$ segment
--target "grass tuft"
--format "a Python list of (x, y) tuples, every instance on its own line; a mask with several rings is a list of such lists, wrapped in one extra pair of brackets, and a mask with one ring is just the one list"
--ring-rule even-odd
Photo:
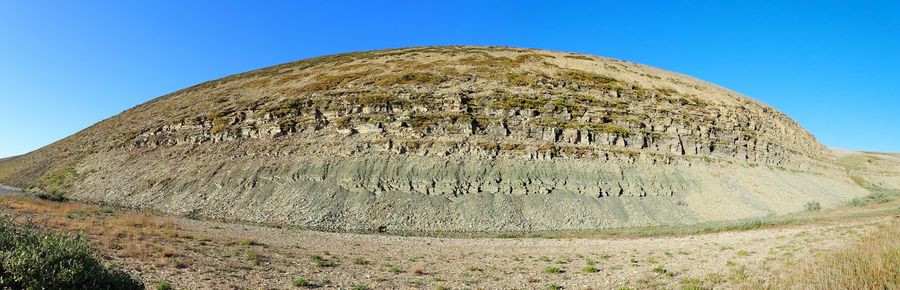
[(893, 221), (881, 229), (864, 238), (856, 244), (850, 245), (827, 254), (814, 262), (799, 264), (782, 273), (772, 284), (764, 288), (780, 289), (900, 289), (900, 222)]
[(562, 269), (557, 267), (547, 267), (542, 271), (546, 273), (557, 274), (566, 272)]
[(810, 201), (805, 204), (804, 207), (807, 211), (818, 211), (822, 209), (821, 204), (817, 201)]

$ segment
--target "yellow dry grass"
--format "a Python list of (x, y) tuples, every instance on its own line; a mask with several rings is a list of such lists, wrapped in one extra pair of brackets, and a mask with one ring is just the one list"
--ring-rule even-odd
[(900, 289), (900, 221), (895, 221), (888, 224), (883, 225), (879, 231), (863, 239), (858, 242), (832, 252), (826, 253), (813, 261), (792, 268), (778, 276), (766, 289)]
[(36, 218), (29, 221), (54, 230), (59, 230), (76, 233), (84, 233), (94, 238), (95, 243), (120, 257), (133, 258), (158, 258), (160, 263), (171, 263), (177, 265), (185, 264), (185, 262), (177, 259), (177, 255), (174, 249), (162, 247), (156, 245), (159, 240), (176, 238), (193, 239), (193, 235), (187, 233), (176, 226), (172, 218), (155, 216), (148, 213), (107, 209), (97, 205), (63, 202), (53, 202), (44, 200), (27, 198), (2, 198), (2, 205), (20, 214), (19, 220), (24, 220), (32, 213)]

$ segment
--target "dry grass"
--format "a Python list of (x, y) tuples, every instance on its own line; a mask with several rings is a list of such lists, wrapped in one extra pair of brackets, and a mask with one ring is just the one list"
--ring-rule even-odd
[[(856, 243), (826, 254), (812, 262), (799, 265), (778, 276), (766, 289), (900, 289), (900, 222), (895, 221), (889, 224), (883, 225), (880, 230)], [(751, 288), (760, 288), (755, 286)]]
[(162, 239), (194, 239), (193, 235), (179, 229), (171, 218), (155, 216), (147, 213), (126, 211), (115, 211), (95, 205), (63, 202), (54, 202), (36, 199), (24, 198), (3, 198), (2, 202), (4, 206), (20, 214), (19, 220), (30, 219), (32, 214), (36, 219), (32, 221), (51, 229), (77, 233), (82, 232), (97, 238), (93, 241), (103, 248), (108, 249), (117, 256), (125, 258), (158, 258), (160, 264), (183, 265), (186, 263), (176, 259), (178, 255), (175, 249), (157, 246), (158, 242)]

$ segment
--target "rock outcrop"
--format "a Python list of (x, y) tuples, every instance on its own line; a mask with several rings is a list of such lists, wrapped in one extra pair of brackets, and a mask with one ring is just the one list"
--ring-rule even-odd
[(829, 151), (793, 120), (774, 109), (737, 93), (685, 76), (619, 60), (551, 51), (489, 47), (426, 47), (332, 55), (280, 65), (208, 82), (152, 100), (56, 143), (26, 155), (0, 161), (0, 183), (68, 194), (71, 198), (205, 217), (281, 223), (328, 229), (383, 229), (409, 231), (560, 230), (682, 223), (761, 216), (800, 210), (805, 202), (818, 201), (827, 206), (864, 194), (835, 163)]

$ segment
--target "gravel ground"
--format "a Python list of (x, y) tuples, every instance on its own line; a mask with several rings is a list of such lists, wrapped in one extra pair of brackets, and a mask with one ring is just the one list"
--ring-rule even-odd
[(889, 215), (847, 219), (839, 222), (820, 222), (753, 230), (666, 237), (631, 238), (613, 237), (559, 239), (531, 238), (462, 238), (408, 237), (368, 234), (333, 233), (212, 221), (202, 221), (72, 203), (61, 205), (16, 197), (4, 197), (1, 204), (4, 212), (24, 215), (51, 227), (83, 232), (102, 249), (108, 263), (122, 266), (151, 286), (161, 282), (168, 282), (177, 289), (294, 289), (294, 280), (303, 279), (310, 287), (348, 289), (363, 285), (371, 289), (545, 289), (554, 285), (569, 289), (666, 288), (698, 285), (707, 288), (737, 288), (745, 281), (766, 279), (782, 267), (809, 262), (816, 254), (844, 245), (897, 219)]

